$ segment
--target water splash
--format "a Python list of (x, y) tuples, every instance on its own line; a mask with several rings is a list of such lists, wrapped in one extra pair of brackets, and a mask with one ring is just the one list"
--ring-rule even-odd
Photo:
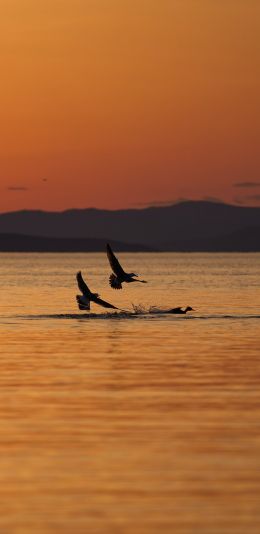
[(148, 309), (142, 304), (136, 304), (132, 303), (132, 305), (134, 312), (135, 315), (144, 315), (148, 313), (150, 313), (150, 309)]

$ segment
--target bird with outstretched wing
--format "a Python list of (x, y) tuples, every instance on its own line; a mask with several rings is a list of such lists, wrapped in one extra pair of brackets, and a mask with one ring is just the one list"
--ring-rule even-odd
[(122, 289), (122, 283), (124, 282), (129, 283), (133, 282), (148, 283), (144, 280), (137, 280), (138, 275), (134, 273), (126, 273), (123, 269), (108, 243), (107, 244), (107, 255), (111, 268), (113, 272), (109, 277), (109, 283), (113, 289)]
[(92, 293), (84, 280), (82, 276), (81, 271), (79, 271), (76, 276), (77, 281), (80, 292), (81, 291), (82, 295), (77, 295), (76, 298), (80, 310), (90, 310), (90, 302), (93, 302), (105, 308), (118, 309), (118, 308), (111, 304), (101, 299), (98, 293)]
[(121, 280), (123, 280), (126, 274), (120, 264), (118, 260), (112, 250), (109, 244), (107, 244), (107, 254), (110, 265), (113, 272), (110, 276), (109, 279), (110, 284), (112, 288), (117, 289), (122, 289), (122, 285)]

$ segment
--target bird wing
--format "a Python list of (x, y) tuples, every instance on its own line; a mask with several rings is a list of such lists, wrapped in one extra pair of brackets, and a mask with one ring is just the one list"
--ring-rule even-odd
[(79, 309), (82, 310), (90, 310), (90, 300), (84, 295), (76, 295), (76, 299), (78, 304)]
[(83, 279), (81, 272), (82, 271), (79, 271), (76, 276), (77, 281), (79, 289), (83, 294), (89, 297), (91, 296), (91, 292), (87, 285)]
[(115, 275), (120, 277), (125, 274), (124, 271), (115, 255), (114, 254), (109, 244), (107, 244), (107, 254), (110, 265)]
[(97, 304), (106, 308), (118, 309), (118, 308), (111, 304), (105, 301), (98, 297), (94, 296), (92, 300), (93, 300), (93, 302)]
[(122, 289), (122, 285), (120, 281), (114, 273), (112, 273), (109, 277), (109, 282), (110, 286), (114, 289)]

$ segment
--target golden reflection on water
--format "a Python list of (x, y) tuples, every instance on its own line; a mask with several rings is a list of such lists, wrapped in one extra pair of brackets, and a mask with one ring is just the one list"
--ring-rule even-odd
[[(120, 295), (106, 287), (107, 267), (101, 255), (1, 255), (0, 277), (2, 288), (0, 304), (1, 367), (0, 380), (0, 471), (1, 533), (134, 533), (172, 532), (181, 533), (258, 533), (260, 526), (260, 394), (259, 387), (260, 365), (260, 302), (259, 293), (260, 255), (124, 255), (138, 272), (149, 279), (149, 286), (127, 287)], [(190, 304), (197, 309), (191, 317), (151, 316), (105, 318), (101, 309), (92, 307), (97, 317), (80, 317), (74, 301), (75, 289), (73, 275), (81, 267), (92, 289), (101, 291), (102, 297), (129, 308), (132, 302), (146, 306), (163, 304), (169, 306)]]

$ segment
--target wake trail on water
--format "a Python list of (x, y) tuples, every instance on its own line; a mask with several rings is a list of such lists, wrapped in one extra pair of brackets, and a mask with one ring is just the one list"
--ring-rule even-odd
[(186, 315), (173, 314), (166, 309), (161, 308), (157, 306), (150, 306), (148, 307), (141, 303), (137, 304), (132, 303), (132, 310), (123, 310), (118, 309), (117, 311), (109, 312), (105, 311), (100, 313), (91, 312), (77, 313), (62, 313), (52, 314), (54, 313), (38, 314), (16, 315), (12, 317), (17, 319), (19, 318), (25, 320), (41, 320), (54, 319), (58, 320), (61, 319), (82, 320), (101, 319), (105, 320), (118, 319), (132, 319), (145, 318), (178, 320), (182, 319), (189, 320), (229, 320), (260, 319), (260, 314), (220, 314), (200, 314), (196, 312), (196, 315), (191, 313)]

